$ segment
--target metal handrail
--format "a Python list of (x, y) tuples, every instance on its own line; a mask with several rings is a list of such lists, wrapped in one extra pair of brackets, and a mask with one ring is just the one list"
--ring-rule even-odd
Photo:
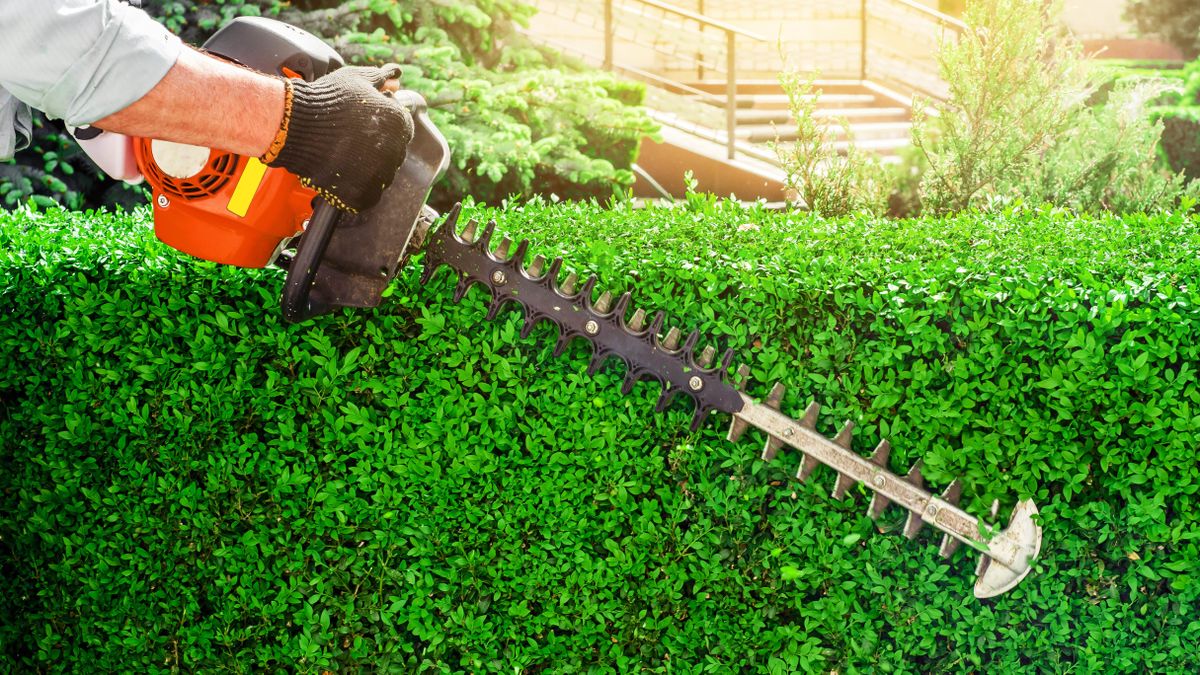
[[(696, 22), (701, 29), (712, 28), (724, 33), (726, 40), (726, 85), (725, 100), (727, 152), (728, 159), (734, 159), (737, 153), (736, 134), (737, 85), (736, 70), (736, 41), (739, 36), (744, 38), (762, 42), (769, 42), (766, 38), (719, 20), (713, 19), (698, 13), (657, 0), (627, 0)], [(614, 55), (615, 28), (614, 7), (614, 0), (604, 0), (604, 68), (609, 71), (615, 70)]]
[(889, 0), (894, 3), (902, 5), (935, 20), (939, 23), (954, 29), (960, 33), (965, 31), (969, 28), (963, 21), (919, 3), (914, 0)]
[(865, 82), (880, 78), (886, 82), (901, 82), (915, 92), (942, 98), (938, 93), (930, 90), (923, 83), (901, 75), (893, 70), (885, 68), (884, 72), (872, 73), (869, 55), (874, 45), (868, 34), (869, 18), (868, 8), (873, 3), (900, 9), (918, 15), (938, 28), (949, 30), (959, 37), (969, 29), (963, 21), (933, 9), (913, 0), (861, 0), (860, 9), (861, 26), (860, 43), (861, 56), (860, 69), (861, 80)]
[(650, 6), (675, 15), (689, 19), (707, 27), (711, 27), (728, 33), (730, 32), (756, 41), (769, 42), (767, 38), (729, 23), (700, 14), (687, 9), (665, 3), (658, 0), (635, 0), (640, 4)]

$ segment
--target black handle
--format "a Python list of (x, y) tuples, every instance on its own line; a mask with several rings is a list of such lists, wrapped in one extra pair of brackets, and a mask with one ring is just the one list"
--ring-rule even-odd
[(311, 292), (323, 257), (333, 232), (342, 214), (324, 199), (318, 197), (311, 217), (300, 240), (300, 244), (295, 257), (289, 265), (281, 302), (283, 315), (288, 322), (299, 323), (328, 311), (334, 307), (312, 301)]

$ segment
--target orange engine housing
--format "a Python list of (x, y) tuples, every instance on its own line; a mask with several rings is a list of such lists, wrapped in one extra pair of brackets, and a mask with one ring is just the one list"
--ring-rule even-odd
[(283, 243), (301, 232), (312, 213), (316, 192), (302, 185), (299, 178), (283, 169), (267, 167), (256, 159), (216, 150), (208, 150), (208, 159), (184, 171), (167, 172), (155, 156), (156, 148), (161, 152), (182, 147), (194, 155), (205, 150), (139, 138), (135, 140), (135, 154), (138, 166), (151, 188), (156, 236), (169, 246), (205, 260), (243, 267), (264, 267), (274, 262)]

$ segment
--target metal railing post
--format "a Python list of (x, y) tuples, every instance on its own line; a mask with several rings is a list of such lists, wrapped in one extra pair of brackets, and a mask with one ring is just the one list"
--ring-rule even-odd
[[(697, 52), (697, 68), (698, 80), (703, 82), (704, 76), (704, 56), (701, 50), (700, 52)], [(704, 16), (705, 9), (704, 0), (698, 0), (697, 13)], [(699, 31), (701, 35), (700, 45), (703, 46), (703, 35), (705, 26), (701, 23), (699, 26)]]
[(604, 5), (604, 24), (605, 28), (604, 43), (604, 59), (603, 66), (606, 71), (613, 71), (613, 52), (614, 30), (613, 0), (605, 0)]
[(736, 109), (737, 103), (736, 98), (737, 94), (736, 73), (736, 54), (735, 50), (736, 38), (734, 32), (726, 30), (727, 54), (726, 75), (727, 81), (726, 94), (727, 98), (726, 105), (727, 155), (730, 160), (734, 159), (736, 152)]
[(860, 79), (866, 81), (868, 74), (868, 0), (861, 0), (860, 29)]

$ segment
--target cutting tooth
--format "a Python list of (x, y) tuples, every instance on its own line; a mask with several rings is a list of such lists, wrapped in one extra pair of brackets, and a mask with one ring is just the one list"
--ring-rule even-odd
[[(764, 402), (764, 405), (775, 410), (779, 410), (786, 388), (781, 382), (777, 382), (773, 386)], [(782, 440), (770, 435), (769, 434), (760, 457), (765, 461), (770, 461), (775, 457), (778, 451), (783, 445)]]
[(628, 370), (622, 383), (621, 391), (622, 395), (629, 395), (632, 391), (638, 379), (637, 373), (632, 370)]
[(451, 208), (444, 218), (442, 227), (449, 227), (451, 232), (452, 232), (456, 229), (458, 220), (461, 214), (462, 205), (461, 202), (456, 202)]
[(716, 350), (712, 345), (708, 345), (703, 351), (696, 363), (702, 368), (709, 368), (715, 356)]
[(627, 291), (619, 297), (613, 310), (613, 313), (623, 321), (628, 312), (628, 307), (630, 306), (632, 299), (632, 293)]
[(608, 356), (607, 353), (600, 351), (596, 351), (593, 355), (588, 367), (587, 372), (588, 375), (595, 375), (600, 370)]
[(870, 460), (872, 463), (886, 470), (891, 450), (890, 442), (886, 440), (881, 440), (871, 455)]
[(610, 311), (612, 303), (612, 296), (611, 292), (605, 291), (601, 295), (592, 308), (599, 314), (606, 314)]
[[(961, 480), (955, 479), (946, 489), (941, 496), (942, 500), (950, 504), (957, 506), (961, 498), (962, 490), (962, 485)], [(961, 545), (961, 541), (947, 534), (944, 534), (939, 549), (939, 554), (943, 557), (948, 557)]]
[(903, 531), (904, 536), (909, 539), (915, 539), (920, 530), (925, 525), (923, 520), (916, 512), (910, 512), (906, 519)]
[(957, 506), (961, 498), (962, 490), (962, 484), (961, 480), (956, 478), (952, 482), (943, 492), (941, 496), (942, 500), (953, 505)]
[(570, 272), (559, 288), (562, 295), (567, 296), (574, 295), (576, 285), (578, 278), (577, 274), (574, 272)]
[(690, 427), (690, 431), (694, 432), (699, 430), (710, 411), (710, 409), (697, 407), (694, 413)]
[(526, 270), (528, 278), (535, 279), (540, 278), (544, 270), (545, 264), (545, 256), (538, 254), (535, 257)]
[(738, 442), (745, 431), (749, 427), (749, 423), (735, 413), (732, 417), (730, 428), (727, 434), (727, 440), (734, 443)]
[(817, 402), (813, 401), (806, 408), (803, 416), (800, 425), (810, 430), (815, 430), (816, 423), (819, 416), (820, 406)]
[(561, 356), (565, 351), (572, 337), (569, 333), (561, 332), (558, 338), (552, 353), (556, 357)]
[(948, 534), (943, 534), (942, 540), (939, 547), (939, 555), (944, 558), (948, 558), (960, 547), (962, 542)]
[(796, 474), (797, 480), (804, 482), (820, 464), (819, 461), (809, 455), (802, 455), (801, 462)]
[(784, 395), (786, 391), (786, 387), (781, 382), (777, 382), (772, 388), (763, 404), (775, 410), (779, 410)]
[(650, 327), (647, 333), (651, 338), (657, 339), (658, 334), (660, 333), (665, 322), (665, 314), (662, 310), (655, 313), (651, 323)]
[(846, 475), (839, 473), (836, 480), (832, 493), (832, 497), (837, 500), (843, 500), (849, 489), (853, 487), (858, 482)]
[(657, 401), (655, 407), (655, 412), (663, 412), (669, 406), (671, 401), (677, 392), (675, 389), (671, 388), (668, 384), (664, 384), (663, 388)]
[(537, 323), (538, 317), (532, 313), (528, 313), (524, 320), (522, 327), (519, 334), (522, 339), (528, 338)]
[[(870, 457), (870, 461), (877, 466), (886, 471), (891, 449), (890, 443), (886, 440), (881, 440)], [(878, 492), (874, 492), (868, 510), (868, 515), (873, 519), (877, 519), (890, 503), (890, 499)], [(875, 479), (878, 480), (878, 474)]]
[[(850, 421), (846, 421), (841, 429), (833, 440), (833, 443), (847, 450), (851, 450), (854, 423)], [(838, 474), (832, 494), (834, 498), (839, 499), (843, 498), (846, 492), (854, 485), (855, 481), (840, 473)]]
[(467, 222), (462, 232), (458, 236), (464, 243), (469, 244), (474, 243), (478, 230), (478, 221), (474, 218), (470, 218)]
[(678, 328), (672, 327), (668, 332), (662, 343), (662, 347), (666, 350), (671, 351), (675, 351), (678, 347), (681, 333)]
[(511, 246), (511, 239), (507, 237), (504, 237), (496, 249), (493, 253), (494, 258), (500, 261), (504, 261), (508, 259), (509, 250)]
[(460, 302), (468, 291), (473, 282), (470, 278), (465, 275), (462, 275), (456, 285), (453, 296), (453, 302)]
[(843, 448), (847, 449), (851, 449), (853, 430), (855, 426), (853, 422), (847, 420), (833, 440), (833, 443)]
[(518, 243), (516, 250), (510, 258), (514, 266), (518, 266), (522, 264), (529, 246), (528, 240), (523, 240)]
[(976, 568), (975, 573), (977, 579), (983, 576), (987, 570), (991, 559), (988, 555), (982, 554)]
[(428, 284), (440, 265), (431, 258), (427, 256), (423, 263), (423, 269), (419, 284), (423, 285)]
[(468, 221), (468, 222), (461, 235), (461, 239), (467, 244), (474, 243), (478, 230), (478, 220), (473, 218)]
[(496, 296), (489, 304), (486, 319), (490, 321), (495, 319), (506, 301), (505, 296)]
[(555, 257), (551, 262), (544, 278), (547, 282), (547, 283), (556, 281), (559, 273), (563, 264), (563, 257)]
[(760, 457), (763, 461), (771, 461), (776, 455), (779, 449), (783, 446), (783, 441), (772, 435), (768, 434), (767, 440), (765, 442)]
[(746, 387), (751, 371), (749, 364), (741, 364), (736, 371), (736, 377), (737, 379), (736, 384), (744, 388)]
[(735, 357), (735, 350), (732, 348), (727, 348), (725, 352), (723, 353), (718, 370), (723, 374), (727, 373)]
[(598, 282), (597, 276), (591, 274), (584, 282), (579, 290), (579, 294), (585, 301), (590, 302), (593, 291)]
[[(903, 532), (904, 536), (910, 539), (914, 539), (924, 524), (924, 522), (918, 513), (910, 511), (906, 519)], [(905, 481), (917, 487), (924, 487), (924, 480), (921, 470), (923, 463), (922, 459), (916, 461), (905, 477)]]
[(628, 323), (628, 328), (633, 332), (641, 332), (645, 326), (646, 314), (644, 310), (639, 308), (635, 311), (633, 316)]
[(496, 224), (494, 220), (490, 220), (485, 226), (479, 237), (475, 240), (474, 245), (479, 247), (485, 251), (488, 249), (492, 235), (493, 235), (496, 227)]

